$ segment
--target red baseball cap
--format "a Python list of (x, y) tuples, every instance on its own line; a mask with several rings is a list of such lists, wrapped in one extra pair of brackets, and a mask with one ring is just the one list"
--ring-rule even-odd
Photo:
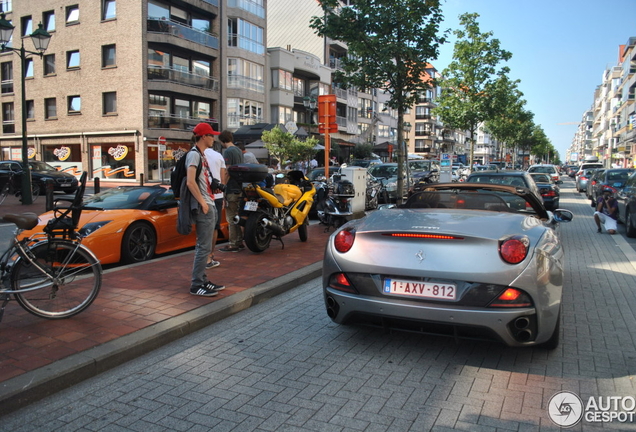
[(211, 135), (220, 135), (220, 132), (214, 131), (210, 124), (202, 122), (202, 123), (197, 124), (193, 130), (193, 133), (198, 136), (202, 136), (210, 134)]

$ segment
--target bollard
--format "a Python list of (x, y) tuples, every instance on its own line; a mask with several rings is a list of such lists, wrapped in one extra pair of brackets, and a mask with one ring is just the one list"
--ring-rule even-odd
[(54, 180), (49, 178), (45, 182), (45, 189), (46, 205), (45, 207), (46, 211), (50, 211), (54, 209)]
[(144, 174), (142, 173), (140, 173), (140, 186), (144, 186)]
[(94, 180), (94, 194), (96, 194), (100, 192), (100, 179), (99, 177), (95, 177)]

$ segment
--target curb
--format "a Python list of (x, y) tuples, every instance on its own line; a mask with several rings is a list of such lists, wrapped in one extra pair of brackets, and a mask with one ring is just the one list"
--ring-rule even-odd
[(5, 382), (0, 387), (0, 416), (7, 414), (20, 408), (138, 357), (160, 347), (257, 304), (261, 303), (295, 287), (320, 276), (322, 272), (322, 262), (320, 261), (272, 280), (161, 322), (125, 336), (63, 359), (52, 364), (16, 377)]

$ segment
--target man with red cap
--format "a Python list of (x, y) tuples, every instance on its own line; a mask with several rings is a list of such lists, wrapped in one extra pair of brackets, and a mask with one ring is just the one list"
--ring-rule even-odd
[[(186, 155), (187, 177), (186, 184), (193, 198), (198, 204), (198, 209), (193, 217), (196, 225), (196, 243), (190, 290), (190, 294), (209, 297), (218, 295), (219, 290), (224, 290), (224, 286), (215, 284), (209, 281), (205, 272), (208, 259), (212, 249), (212, 238), (218, 216), (214, 201), (214, 196), (211, 188), (212, 176), (207, 160), (203, 155), (206, 149), (212, 147), (214, 142), (214, 136), (219, 135), (208, 123), (198, 123), (193, 131), (193, 139), (195, 146)], [(199, 175), (197, 173), (199, 165), (203, 165)]]

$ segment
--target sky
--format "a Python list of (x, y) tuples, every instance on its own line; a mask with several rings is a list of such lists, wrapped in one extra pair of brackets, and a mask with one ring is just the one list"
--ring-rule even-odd
[[(482, 33), (493, 32), (492, 38), (499, 39), (502, 48), (512, 53), (512, 59), (501, 64), (510, 67), (510, 78), (520, 80), (519, 88), (524, 94), (526, 109), (534, 113), (534, 123), (541, 126), (564, 162), (567, 150), (572, 142), (575, 132), (584, 112), (592, 106), (595, 88), (602, 83), (603, 71), (618, 64), (619, 45), (626, 44), (630, 37), (636, 37), (636, 0), (442, 0), (442, 9), (445, 19), (440, 29), (460, 29), (458, 16), (466, 12), (480, 14), (477, 19)], [(438, 59), (431, 62), (440, 73), (452, 61), (454, 36), (450, 36), (450, 42), (441, 47)]]

